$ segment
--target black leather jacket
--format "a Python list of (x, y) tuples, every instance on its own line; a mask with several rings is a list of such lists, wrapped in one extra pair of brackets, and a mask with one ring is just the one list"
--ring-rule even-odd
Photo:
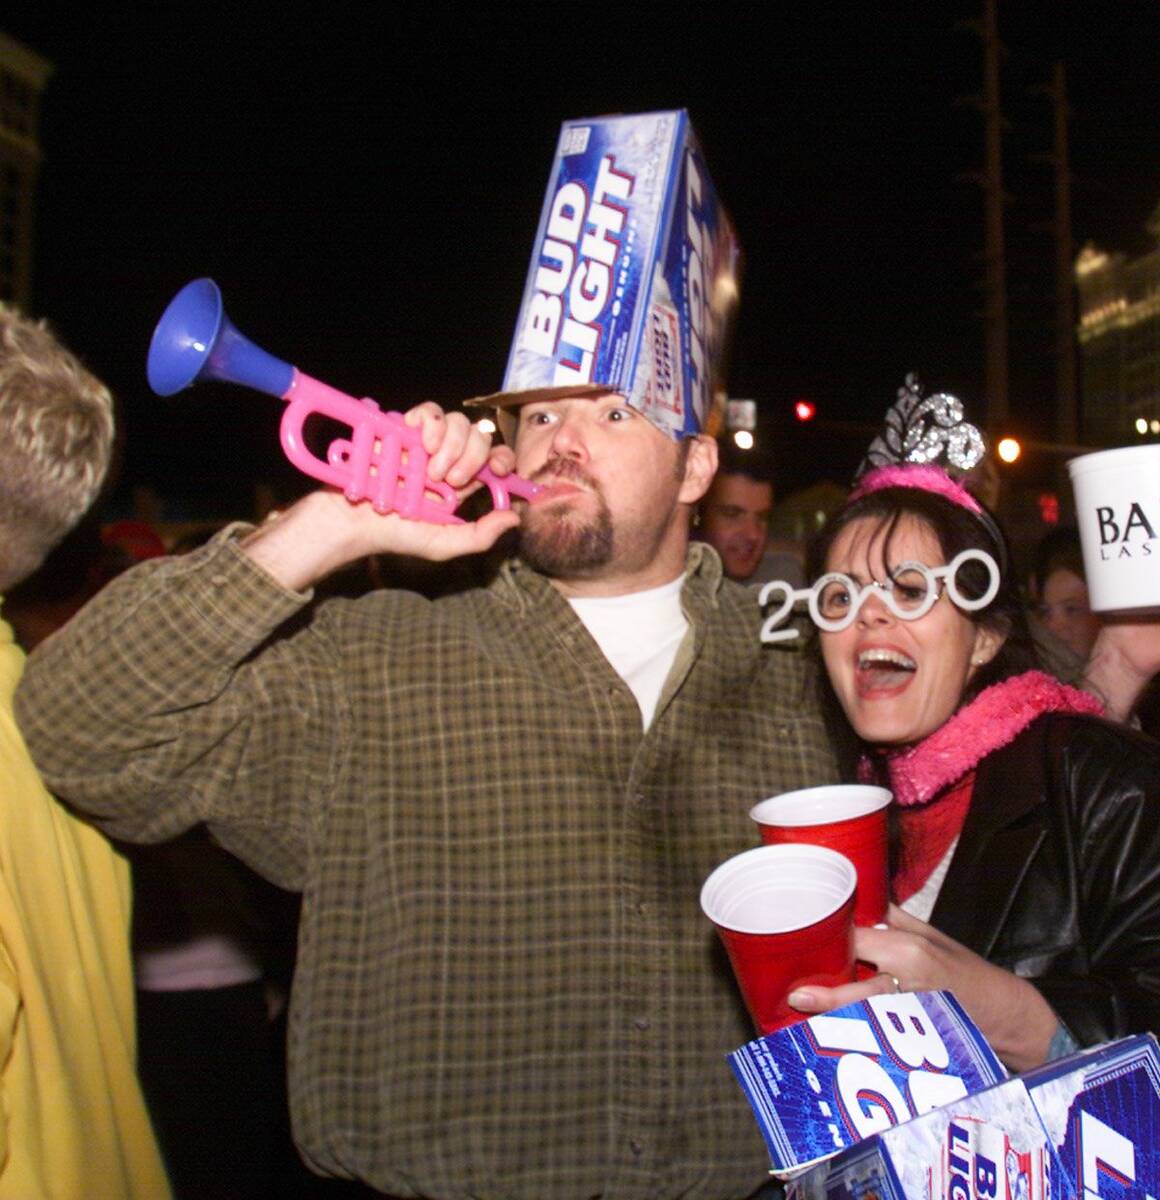
[(1078, 1043), (1083, 1047), (1135, 1032), (1160, 1031), (1160, 742), (1101, 720), (1077, 715), (1049, 714), (1039, 717), (1011, 743), (980, 762), (968, 815), (930, 923), (992, 962), (1034, 982)]

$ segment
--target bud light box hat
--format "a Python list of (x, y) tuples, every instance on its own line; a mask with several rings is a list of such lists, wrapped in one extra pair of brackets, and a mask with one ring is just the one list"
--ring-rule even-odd
[(701, 432), (716, 434), (723, 391), (724, 362), (739, 293), (740, 251), (730, 219), (719, 201), (686, 110), (565, 121), (561, 129), (501, 392), (467, 401), (468, 406), (500, 409), (501, 429), (509, 439), (514, 423), (507, 411), (529, 401), (617, 392), (673, 440)]

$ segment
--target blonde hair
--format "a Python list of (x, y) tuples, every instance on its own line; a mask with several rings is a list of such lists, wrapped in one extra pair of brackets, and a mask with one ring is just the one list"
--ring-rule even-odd
[(111, 459), (114, 431), (113, 402), (109, 391), (57, 340), (44, 322), (30, 320), (0, 303), (0, 592), (29, 575), (90, 507), (103, 482)]

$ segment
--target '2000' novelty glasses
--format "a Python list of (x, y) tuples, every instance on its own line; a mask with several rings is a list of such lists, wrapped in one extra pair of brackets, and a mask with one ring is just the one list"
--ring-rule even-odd
[[(940, 584), (945, 582), (947, 594), (956, 606), (967, 612), (980, 610), (992, 602), (999, 588), (1000, 574), (994, 558), (984, 550), (966, 549), (957, 554), (948, 565), (932, 568), (916, 561), (907, 561), (895, 568), (889, 581), (860, 584), (848, 575), (832, 572), (823, 575), (810, 588), (794, 589), (785, 581), (777, 580), (766, 583), (759, 594), (759, 604), (764, 609), (780, 592), (780, 604), (762, 625), (761, 642), (790, 640), (798, 636), (798, 629), (777, 629), (789, 616), (796, 602), (807, 601), (810, 616), (816, 626), (828, 632), (837, 632), (851, 626), (870, 594), (877, 594), (891, 612), (900, 620), (918, 620), (929, 612), (940, 596)], [(982, 562), (989, 571), (989, 583), (983, 594), (974, 599), (958, 589), (957, 577), (962, 565), (972, 561)]]

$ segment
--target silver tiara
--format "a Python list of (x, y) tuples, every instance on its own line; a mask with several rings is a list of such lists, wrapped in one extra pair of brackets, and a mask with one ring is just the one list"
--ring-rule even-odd
[(887, 411), (882, 434), (873, 440), (855, 476), (855, 480), (876, 467), (904, 464), (934, 464), (948, 471), (967, 472), (979, 463), (985, 454), (985, 446), (979, 429), (964, 420), (964, 410), (960, 401), (950, 394), (939, 393), (923, 398), (920, 381), (912, 372), (898, 391), (896, 403)]

